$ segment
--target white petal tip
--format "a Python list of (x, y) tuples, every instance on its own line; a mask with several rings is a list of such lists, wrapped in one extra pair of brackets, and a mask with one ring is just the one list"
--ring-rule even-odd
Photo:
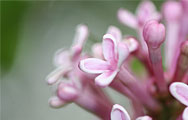
[(114, 79), (118, 71), (117, 69), (116, 71), (112, 71), (114, 72), (110, 71), (103, 73), (97, 77), (95, 79), (95, 84), (101, 87), (105, 87), (109, 86)]
[(112, 109), (111, 114), (111, 120), (131, 120), (129, 115), (125, 109), (121, 106), (117, 104), (115, 104)]
[(179, 82), (175, 82), (171, 84), (169, 89), (170, 89), (171, 94), (178, 100), (183, 104), (187, 106), (188, 106), (188, 85), (184, 84), (186, 83)]
[(188, 120), (188, 107), (186, 107), (184, 111), (182, 116), (183, 118), (183, 120)]
[(152, 120), (152, 118), (148, 116), (142, 116), (140, 117), (139, 117), (135, 120)]

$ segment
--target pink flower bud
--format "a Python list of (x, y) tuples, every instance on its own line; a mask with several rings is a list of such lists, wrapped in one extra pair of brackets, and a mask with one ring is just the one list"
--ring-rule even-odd
[(156, 20), (151, 20), (147, 22), (144, 27), (143, 32), (143, 36), (148, 46), (149, 47), (153, 48), (157, 48), (164, 42), (165, 38), (165, 29), (164, 25), (160, 23)]
[(136, 29), (137, 27), (137, 20), (134, 14), (133, 14), (127, 10), (122, 8), (121, 7), (118, 11), (117, 16), (120, 22), (125, 25), (129, 27), (134, 28)]
[(71, 101), (75, 99), (78, 95), (78, 91), (76, 87), (76, 86), (71, 83), (69, 83), (61, 82), (58, 87), (57, 94), (60, 99), (64, 101)]
[(156, 10), (155, 6), (150, 0), (146, 0), (142, 2), (141, 2), (138, 7), (136, 11), (137, 15), (138, 22), (140, 26), (142, 26), (148, 21), (154, 19), (159, 20), (161, 16), (160, 15)]
[(169, 1), (165, 3), (163, 7), (163, 12), (164, 16), (167, 21), (175, 21), (179, 20), (182, 14), (182, 7), (180, 3), (175, 1)]
[(54, 108), (59, 108), (66, 104), (66, 102), (61, 100), (57, 97), (51, 97), (49, 100), (49, 105)]

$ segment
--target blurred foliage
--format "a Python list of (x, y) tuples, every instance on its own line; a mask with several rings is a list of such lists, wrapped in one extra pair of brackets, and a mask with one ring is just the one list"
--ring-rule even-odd
[[(91, 11), (92, 12), (99, 14), (98, 17), (100, 16), (100, 17), (102, 21), (103, 17), (109, 16), (111, 15), (115, 16), (116, 12), (116, 8), (117, 9), (119, 5), (123, 5), (126, 8), (134, 13), (135, 9), (136, 8), (131, 6), (137, 6), (140, 1), (139, 0), (129, 1), (131, 0), (126, 0), (124, 1), (117, 1), (119, 2), (112, 1), (106, 2), (108, 1), (97, 1), (99, 2), (92, 1), (72, 2), (74, 1), (69, 2), (67, 1), (61, 2), (63, 1), (56, 1), (40, 2), (34, 1), (36, 2), (22, 1), (1, 1), (1, 69), (3, 73), (3, 74), (9, 71), (11, 67), (14, 62), (14, 60), (18, 46), (19, 42), (19, 33), (21, 29), (19, 24), (24, 23), (23, 18), (28, 8), (33, 8), (36, 6), (40, 5), (44, 5), (43, 7), (50, 3), (50, 2), (55, 5), (58, 5), (55, 3), (59, 3), (61, 5), (65, 5), (70, 6), (68, 5), (76, 6), (80, 6), (80, 7)], [(101, 36), (91, 33), (90, 39), (88, 43), (87, 41), (86, 47), (87, 51), (90, 48), (93, 43), (100, 41), (101, 37)], [(114, 19), (107, 21), (115, 21), (112, 23), (116, 25), (122, 30), (131, 31), (132, 35), (136, 35), (134, 31), (126, 28), (119, 23), (118, 23), (116, 18), (114, 16)], [(164, 0), (152, 0), (155, 4), (156, 5), (158, 10), (160, 10), (160, 6)], [(103, 5), (104, 11), (110, 6), (111, 6), (112, 10), (107, 13), (103, 14), (105, 13), (99, 9), (96, 9), (103, 7), (100, 5)], [(139, 66), (138, 66), (134, 68), (139, 68)], [(98, 7), (96, 8), (96, 4)], [(126, 31), (122, 31), (123, 33)]]
[(2, 73), (4, 73), (9, 70), (11, 66), (13, 63), (16, 52), (16, 48), (19, 41), (18, 35), (19, 31), (19, 25), (23, 16), (24, 13), (27, 7), (28, 3), (26, 2), (18, 2), (14, 1), (8, 2), (2, 1), (1, 4), (1, 67)]

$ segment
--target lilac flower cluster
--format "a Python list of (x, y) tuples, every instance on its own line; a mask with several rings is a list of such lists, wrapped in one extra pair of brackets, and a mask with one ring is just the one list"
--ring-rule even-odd
[[(54, 97), (50, 98), (49, 103), (52, 108), (59, 108), (73, 102), (104, 120), (128, 120), (132, 119), (141, 120), (175, 120), (188, 120), (188, 39), (188, 0), (182, 0), (180, 1), (168, 1), (163, 4), (161, 11), (161, 13), (156, 11), (154, 4), (150, 1), (145, 1), (141, 2), (136, 11), (136, 15), (133, 14), (126, 9), (120, 8), (117, 13), (118, 20), (124, 25), (134, 29), (137, 31), (139, 38), (128, 36), (123, 37), (121, 32), (116, 26), (110, 26), (102, 39), (102, 43), (97, 43), (92, 46), (92, 54), (83, 51), (84, 45), (89, 35), (89, 31), (87, 26), (83, 24), (78, 25), (76, 29), (76, 34), (72, 45), (69, 50), (61, 49), (55, 54), (54, 61), (56, 68), (52, 73), (47, 76), (47, 83), (56, 87), (56, 93)], [(113, 103), (107, 94), (103, 90), (104, 87), (110, 87), (128, 98), (131, 102), (133, 109), (133, 115), (131, 118), (126, 110), (121, 106)], [(147, 73), (142, 81), (132, 70), (129, 64), (133, 57), (139, 60), (144, 66), (147, 71)], [(164, 56), (162, 57), (161, 47), (164, 42)], [(163, 68), (162, 61), (164, 58), (164, 66)], [(164, 24), (161, 23), (163, 20)]]

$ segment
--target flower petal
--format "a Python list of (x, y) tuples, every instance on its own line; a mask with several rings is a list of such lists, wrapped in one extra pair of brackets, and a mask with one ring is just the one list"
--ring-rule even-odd
[(188, 107), (186, 107), (184, 111), (182, 116), (183, 118), (183, 120), (188, 120)]
[(117, 104), (115, 104), (112, 109), (111, 114), (111, 120), (131, 120), (129, 115), (127, 111), (121, 106)]
[(143, 117), (139, 117), (135, 120), (152, 120), (152, 118), (148, 116), (141, 116)]
[(92, 47), (92, 52), (94, 57), (102, 59), (105, 57), (103, 57), (102, 44), (100, 43), (95, 43)]
[(59, 108), (65, 105), (66, 103), (66, 102), (61, 100), (57, 97), (56, 96), (49, 99), (49, 105), (54, 108)]
[(138, 43), (136, 39), (132, 37), (127, 38), (123, 39), (123, 44), (124, 42), (127, 46), (130, 52), (133, 52), (138, 49), (139, 44)]
[(175, 82), (171, 84), (170, 87), (170, 91), (173, 96), (183, 104), (187, 106), (188, 106), (188, 85), (187, 85), (184, 83), (179, 82)]
[(70, 66), (71, 62), (70, 57), (70, 52), (68, 50), (60, 49), (55, 53), (54, 58), (54, 62), (55, 66), (59, 67), (60, 66)]
[(120, 30), (118, 30), (120, 29), (114, 26), (110, 26), (107, 31), (107, 33), (112, 35), (117, 41), (118, 42), (120, 42), (122, 38), (122, 35)]
[(83, 24), (81, 24), (77, 26), (76, 30), (76, 34), (74, 39), (73, 46), (77, 45), (75, 46), (81, 46), (82, 47), (87, 39), (88, 37), (89, 31), (87, 26)]
[(97, 86), (106, 87), (107, 86), (112, 82), (116, 75), (118, 71), (118, 70), (114, 71), (108, 71), (103, 73), (97, 77), (95, 79), (95, 84), (99, 85)]
[(96, 58), (86, 58), (88, 59), (81, 60), (79, 65), (80, 69), (84, 71), (84, 72), (96, 74), (99, 73), (101, 73), (109, 69), (110, 66), (109, 65), (107, 62)]
[(125, 25), (132, 28), (136, 29), (137, 27), (137, 19), (136, 18), (132, 13), (125, 9), (121, 8), (118, 10), (118, 12), (117, 16), (120, 22)]
[(103, 36), (103, 41), (102, 45), (104, 58), (111, 63), (116, 63), (117, 61), (117, 44), (115, 39), (111, 34), (107, 34)]
[(78, 97), (79, 93), (77, 92), (79, 92), (75, 85), (74, 85), (71, 83), (69, 83), (61, 82), (58, 87), (57, 94), (60, 99), (64, 101), (71, 101)]
[(64, 74), (65, 74), (73, 68), (69, 67), (65, 68), (63, 67), (58, 67), (57, 69), (52, 72), (47, 76), (46, 80), (49, 85), (55, 84), (57, 81), (61, 79), (61, 76), (62, 78)]
[(118, 67), (120, 67), (128, 56), (129, 54), (129, 50), (126, 44), (120, 43), (118, 45), (118, 58), (119, 56), (118, 61)]
[(156, 10), (155, 5), (150, 1), (143, 1), (138, 7), (136, 11), (137, 13), (137, 17), (140, 25), (143, 26), (145, 23), (146, 22), (149, 20), (154, 19), (159, 20), (161, 16), (160, 15)]

